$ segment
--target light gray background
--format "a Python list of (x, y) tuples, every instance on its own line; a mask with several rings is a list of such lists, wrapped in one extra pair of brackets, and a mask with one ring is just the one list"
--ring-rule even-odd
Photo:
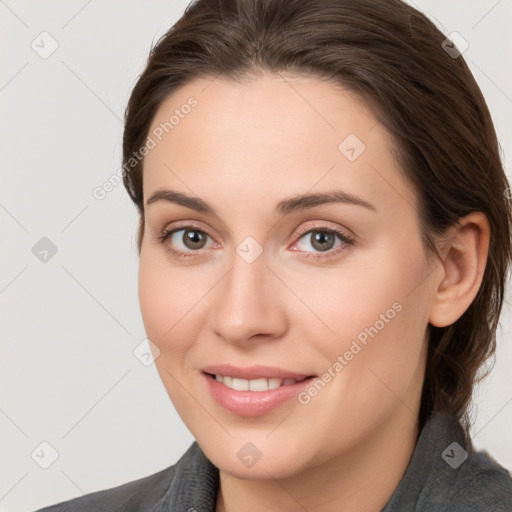
[[(1, 380), (0, 419), (1, 436), (0, 511), (25, 511), (146, 476), (173, 464), (194, 440), (172, 407), (154, 366), (144, 366), (132, 353), (145, 337), (137, 296), (136, 211), (121, 183), (100, 202), (91, 193), (120, 168), (123, 112), (131, 90), (146, 60), (151, 44), (180, 17), (188, 1), (30, 1), (0, 0), (0, 33), (2, 48), (0, 67), (1, 164), (0, 215), (2, 238), (0, 286), (1, 340), (0, 376)], [(470, 44), (464, 55), (486, 97), (495, 122), (509, 176), (512, 151), (512, 115), (511, 36), (512, 0), (417, 1), (413, 4), (429, 15), (446, 35), (457, 30)], [(509, 299), (502, 315), (496, 369), (475, 394), (478, 414), (473, 434), (476, 447), (487, 449), (505, 468), (512, 469), (512, 422), (511, 331)], [(34, 256), (32, 247), (45, 236), (56, 245), (58, 252), (45, 263)], [(49, 50), (51, 41), (40, 42), (44, 30), (59, 43), (58, 49), (45, 60), (31, 48), (32, 41)], [(52, 454), (41, 442), (50, 442), (59, 456), (47, 470), (40, 467)]]

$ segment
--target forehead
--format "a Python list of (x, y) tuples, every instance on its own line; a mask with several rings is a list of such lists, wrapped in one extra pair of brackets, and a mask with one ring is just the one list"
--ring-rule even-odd
[(363, 195), (370, 201), (391, 208), (401, 200), (411, 205), (414, 201), (412, 190), (402, 180), (392, 153), (394, 141), (365, 103), (354, 94), (330, 83), (310, 76), (266, 73), (241, 83), (219, 78), (199, 78), (182, 87), (161, 104), (152, 122), (148, 135), (154, 139), (155, 146), (144, 159), (144, 201), (154, 189), (166, 187), (182, 190), (206, 198), (218, 196), (210, 202), (220, 202), (229, 196), (239, 197), (241, 202), (272, 197), (277, 201), (284, 195), (336, 187)]

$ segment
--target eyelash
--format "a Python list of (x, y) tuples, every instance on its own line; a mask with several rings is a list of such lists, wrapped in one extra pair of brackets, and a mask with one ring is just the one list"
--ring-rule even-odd
[[(345, 244), (335, 249), (332, 249), (323, 253), (318, 253), (318, 256), (307, 252), (304, 258), (317, 260), (336, 256), (345, 249), (345, 245), (354, 245), (354, 239), (337, 229), (325, 226), (317, 226), (319, 227), (307, 228), (297, 231), (294, 235), (299, 240), (305, 235), (314, 232), (324, 232), (336, 235)], [(163, 245), (166, 250), (176, 257), (183, 258), (194, 257), (198, 251), (184, 252), (175, 249), (166, 244), (167, 239), (173, 234), (178, 231), (187, 230), (197, 231), (209, 236), (206, 232), (192, 225), (186, 225), (170, 229), (166, 229), (154, 238), (157, 242)], [(323, 256), (324, 253), (328, 256)]]

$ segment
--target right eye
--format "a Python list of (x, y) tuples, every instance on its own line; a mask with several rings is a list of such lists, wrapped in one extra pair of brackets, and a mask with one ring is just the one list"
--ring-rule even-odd
[(180, 257), (189, 257), (194, 255), (190, 253), (198, 252), (205, 247), (208, 238), (210, 238), (208, 234), (194, 226), (180, 226), (180, 228), (174, 229), (166, 228), (157, 238), (158, 241), (164, 245), (166, 249), (170, 251), (174, 255)]

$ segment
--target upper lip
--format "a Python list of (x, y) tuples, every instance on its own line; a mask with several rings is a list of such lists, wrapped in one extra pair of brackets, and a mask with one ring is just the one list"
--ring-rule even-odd
[(261, 378), (275, 378), (301, 380), (305, 378), (313, 376), (312, 374), (300, 373), (276, 367), (258, 365), (247, 367), (237, 367), (230, 364), (220, 364), (218, 365), (212, 365), (202, 368), (202, 372), (218, 375), (227, 376), (249, 380)]

